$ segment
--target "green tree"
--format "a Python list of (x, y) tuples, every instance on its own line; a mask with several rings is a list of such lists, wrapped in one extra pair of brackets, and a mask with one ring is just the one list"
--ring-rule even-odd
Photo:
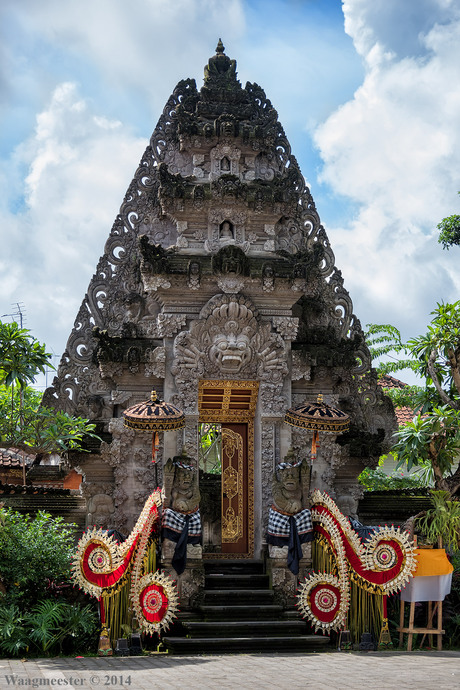
[(50, 359), (51, 355), (47, 353), (45, 347), (34, 338), (27, 329), (20, 329), (17, 323), (7, 324), (0, 323), (0, 446), (5, 447), (14, 447), (37, 453), (65, 453), (70, 450), (83, 450), (82, 444), (86, 436), (97, 437), (94, 433), (95, 425), (82, 418), (71, 416), (64, 412), (51, 409), (41, 405), (41, 395), (32, 389), (29, 384), (33, 383), (36, 375), (44, 372), (47, 366), (51, 366)]
[(452, 215), (443, 219), (437, 226), (440, 232), (438, 242), (443, 245), (443, 249), (449, 250), (451, 246), (460, 245), (460, 215)]
[(396, 443), (392, 450), (397, 457), (400, 465), (406, 463), (409, 469), (414, 466), (423, 466), (429, 462), (433, 471), (436, 489), (448, 491), (452, 495), (460, 486), (460, 466), (456, 471), (452, 471), (460, 450), (460, 301), (453, 304), (438, 303), (426, 333), (410, 340), (406, 343), (402, 342), (400, 333), (393, 325), (368, 325), (367, 340), (373, 357), (385, 356), (389, 359), (380, 366), (378, 371), (382, 374), (393, 373), (409, 368), (424, 380), (424, 385), (411, 387), (409, 391), (394, 392), (388, 391), (395, 404), (405, 404), (413, 407), (416, 413), (413, 421), (400, 428), (396, 435)]

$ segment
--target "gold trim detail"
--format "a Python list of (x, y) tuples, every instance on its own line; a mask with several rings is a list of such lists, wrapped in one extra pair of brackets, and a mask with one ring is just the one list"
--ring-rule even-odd
[(254, 418), (259, 386), (259, 381), (233, 380), (200, 380), (198, 392), (199, 422), (248, 422)]
[(222, 453), (226, 455), (229, 463), (224, 471), (222, 479), (222, 502), (226, 498), (230, 501), (237, 496), (237, 514), (231, 505), (228, 506), (225, 513), (222, 517), (222, 543), (233, 543), (238, 541), (243, 535), (243, 531), (242, 516), (244, 511), (243, 490), (243, 439), (240, 434), (230, 429), (222, 427)]
[(235, 514), (234, 509), (229, 505), (224, 516), (222, 516), (222, 543), (235, 543), (242, 535), (242, 521), (240, 516)]

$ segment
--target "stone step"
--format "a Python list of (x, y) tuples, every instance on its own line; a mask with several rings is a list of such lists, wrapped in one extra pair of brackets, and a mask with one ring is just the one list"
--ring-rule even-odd
[(274, 595), (273, 590), (267, 589), (239, 589), (212, 589), (204, 591), (204, 604), (209, 605), (218, 605), (229, 606), (247, 604), (252, 604), (262, 606), (273, 604)]
[(204, 559), (203, 564), (206, 576), (215, 573), (228, 574), (226, 575), (237, 574), (241, 575), (257, 573), (264, 574), (264, 561), (259, 559)]
[(232, 588), (253, 589), (268, 589), (269, 585), (269, 575), (259, 573), (243, 574), (237, 574), (211, 573), (206, 575), (205, 580), (205, 589), (228, 589)]
[(329, 637), (314, 635), (298, 635), (294, 636), (248, 637), (212, 637), (198, 638), (176, 637), (164, 637), (162, 641), (168, 652), (175, 654), (203, 654), (241, 652), (286, 652), (290, 653), (301, 652), (310, 652), (323, 650), (329, 642)]
[(211, 637), (282, 637), (300, 635), (305, 634), (307, 630), (307, 624), (301, 620), (290, 621), (256, 620), (248, 620), (244, 621), (190, 621), (184, 622), (185, 629), (190, 633), (190, 637), (208, 638)]
[(283, 610), (283, 606), (272, 604), (259, 606), (255, 605), (210, 605), (202, 604), (198, 610), (203, 616), (205, 620), (218, 620), (222, 621), (243, 620), (266, 620), (277, 619), (281, 614)]

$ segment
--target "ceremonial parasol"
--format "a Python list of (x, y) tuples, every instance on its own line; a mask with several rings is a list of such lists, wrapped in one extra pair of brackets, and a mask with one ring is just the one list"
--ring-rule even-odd
[(333, 434), (338, 434), (348, 430), (350, 421), (348, 415), (337, 408), (330, 406), (323, 402), (323, 396), (319, 393), (316, 403), (307, 402), (287, 410), (284, 421), (292, 426), (313, 431), (311, 456), (312, 462), (316, 457), (316, 452), (318, 445), (319, 432)]
[(158, 448), (158, 432), (176, 430), (184, 428), (185, 424), (185, 418), (184, 414), (180, 409), (169, 403), (160, 400), (157, 396), (156, 391), (152, 391), (150, 399), (146, 401), (133, 405), (123, 412), (124, 420), (124, 425), (135, 430), (152, 432), (152, 462), (155, 462), (155, 455)]

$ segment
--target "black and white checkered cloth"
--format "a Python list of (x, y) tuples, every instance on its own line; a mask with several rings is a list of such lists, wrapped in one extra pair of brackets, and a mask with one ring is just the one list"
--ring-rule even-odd
[(201, 523), (200, 510), (198, 509), (194, 512), (187, 515), (174, 510), (170, 508), (168, 508), (163, 511), (162, 522), (162, 528), (175, 532), (180, 535), (186, 523), (186, 515), (189, 519), (188, 526), (188, 537), (201, 537)]
[[(268, 530), (268, 536), (276, 538), (288, 539), (290, 534), (290, 516), (281, 513), (270, 507), (269, 515)], [(304, 509), (293, 516), (296, 524), (297, 529), (301, 542), (309, 540), (304, 537), (313, 535), (313, 527), (310, 510)]]

